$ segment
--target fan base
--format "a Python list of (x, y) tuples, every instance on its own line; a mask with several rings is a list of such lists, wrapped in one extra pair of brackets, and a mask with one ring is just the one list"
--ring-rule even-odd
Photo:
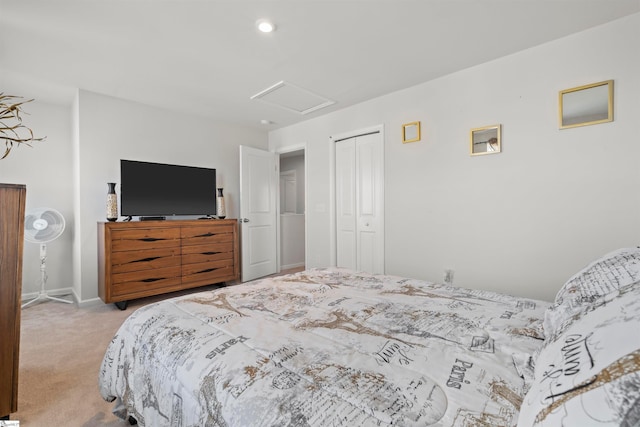
[(45, 300), (50, 300), (71, 304), (74, 302), (61, 298), (54, 297), (46, 294), (47, 293), (40, 293), (40, 294), (31, 300), (23, 304), (22, 304), (21, 308), (25, 308), (34, 303), (42, 300), (47, 301)]

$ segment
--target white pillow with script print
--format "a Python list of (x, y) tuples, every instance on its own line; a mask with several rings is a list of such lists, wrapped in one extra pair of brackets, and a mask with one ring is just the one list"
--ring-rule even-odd
[(593, 303), (603, 296), (630, 285), (640, 286), (640, 248), (635, 247), (631, 248), (624, 248), (613, 251), (592, 262), (569, 279), (558, 292), (553, 305), (546, 310), (544, 322), (544, 329), (546, 336), (550, 336), (564, 323), (571, 320), (572, 316), (582, 311), (584, 307)]
[(536, 361), (535, 379), (521, 407), (518, 426), (603, 426), (640, 425), (640, 287), (627, 287), (602, 298), (575, 316), (573, 321), (563, 332), (548, 338)]

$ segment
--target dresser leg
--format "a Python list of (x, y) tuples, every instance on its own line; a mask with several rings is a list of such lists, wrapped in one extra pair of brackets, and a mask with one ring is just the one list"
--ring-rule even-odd
[(121, 302), (116, 302), (114, 303), (117, 308), (124, 311), (125, 310), (126, 310), (128, 303), (128, 301), (119, 301)]

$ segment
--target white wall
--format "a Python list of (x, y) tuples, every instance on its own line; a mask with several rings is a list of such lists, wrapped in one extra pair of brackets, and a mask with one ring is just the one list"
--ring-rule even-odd
[(305, 224), (305, 214), (280, 214), (280, 239), (281, 243), (280, 260), (280, 267), (282, 270), (301, 267), (305, 266), (305, 240), (304, 236)]
[[(482, 288), (550, 300), (567, 278), (591, 260), (618, 247), (637, 245), (640, 241), (640, 170), (638, 163), (640, 152), (640, 13), (615, 22), (432, 81), (270, 133), (270, 149), (274, 151), (306, 141), (307, 173), (308, 268), (331, 265), (329, 240), (330, 208), (330, 135), (385, 124), (385, 207), (386, 273), (441, 281), (445, 269), (455, 270), (454, 285)], [(560, 90), (608, 79), (615, 80), (615, 122), (559, 131), (557, 97)], [(503, 153), (476, 157), (469, 157), (469, 132), (471, 128), (502, 123)], [(414, 121), (422, 121), (422, 141), (409, 144), (401, 144), (401, 124)], [(427, 51), (419, 60), (429, 60)]]

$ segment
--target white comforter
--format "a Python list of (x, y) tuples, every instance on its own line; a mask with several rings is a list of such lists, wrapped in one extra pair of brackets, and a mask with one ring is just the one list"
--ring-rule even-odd
[(175, 298), (141, 308), (129, 317), (108, 346), (99, 376), (100, 391), (105, 400), (117, 400), (114, 412), (122, 417), (133, 416), (141, 426), (389, 426), (460, 426), (475, 425), (514, 426), (525, 391), (530, 355), (541, 345), (541, 323), (547, 303), (488, 292), (449, 287), (401, 277), (361, 274), (339, 269), (319, 269)]

